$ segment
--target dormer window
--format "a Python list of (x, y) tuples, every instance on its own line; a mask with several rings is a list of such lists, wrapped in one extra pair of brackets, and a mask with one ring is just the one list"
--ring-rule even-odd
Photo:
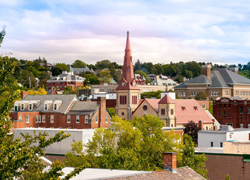
[(33, 110), (32, 104), (30, 103), (28, 107), (28, 110), (31, 111)]
[(16, 112), (17, 110), (18, 112), (18, 106), (16, 104), (14, 108)]
[(197, 106), (194, 106), (194, 110), (197, 111), (198, 110)]
[(48, 104), (44, 104), (44, 110), (47, 111), (48, 109)]
[(53, 106), (53, 110), (56, 111), (57, 109), (57, 104), (54, 104)]
[(185, 110), (187, 109), (183, 106), (181, 107), (184, 112)]
[(21, 109), (23, 112), (24, 108), (24, 104), (21, 104)]

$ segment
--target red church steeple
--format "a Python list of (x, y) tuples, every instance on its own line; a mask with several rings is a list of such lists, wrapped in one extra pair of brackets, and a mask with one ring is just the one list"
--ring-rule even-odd
[(136, 82), (134, 78), (134, 72), (132, 61), (132, 55), (130, 46), (129, 31), (127, 31), (126, 49), (125, 50), (124, 63), (122, 69), (122, 79), (119, 84), (117, 88), (117, 90), (122, 89), (138, 89)]

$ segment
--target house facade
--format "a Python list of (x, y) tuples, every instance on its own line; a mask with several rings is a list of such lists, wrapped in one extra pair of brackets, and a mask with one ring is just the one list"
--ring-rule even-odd
[(202, 120), (203, 125), (202, 129), (206, 130), (210, 130), (214, 129), (214, 124), (213, 120), (199, 104), (198, 102), (192, 99), (183, 99), (185, 100), (177, 99), (172, 99), (169, 95), (165, 95), (162, 99), (144, 99), (137, 108), (133, 112), (133, 119), (136, 117), (142, 117), (148, 114), (150, 115), (154, 115), (160, 117), (164, 122), (166, 127), (184, 127), (189, 121), (193, 121), (194, 122), (198, 125), (200, 120)]
[(222, 68), (216, 69), (212, 71), (211, 70), (211, 65), (207, 64), (209, 65), (204, 65), (202, 66), (203, 72), (203, 74), (190, 80), (183, 83), (175, 87), (174, 88), (179, 98), (184, 99), (190, 99), (190, 98), (194, 99), (197, 94), (202, 91), (205, 92), (208, 97), (213, 100), (217, 99), (219, 97), (226, 97), (239, 96), (243, 98), (250, 98), (250, 79), (249, 79), (238, 74), (237, 73), (237, 68), (234, 68), (230, 70)]
[(101, 97), (95, 102), (82, 101), (78, 101), (75, 95), (26, 95), (23, 99), (14, 103), (14, 109), (10, 112), (9, 117), (13, 120), (14, 124), (14, 128), (25, 128), (32, 127), (39, 128), (37, 127), (50, 128), (59, 128), (82, 129), (98, 128), (102, 127), (105, 128), (110, 126), (110, 121), (111, 117), (106, 109), (106, 101), (105, 97)]
[(52, 90), (64, 90), (67, 86), (71, 86), (73, 90), (77, 87), (82, 85), (83, 87), (85, 78), (81, 77), (77, 75), (76, 75), (72, 72), (63, 71), (60, 75), (52, 77), (47, 81), (47, 84), (48, 90), (54, 89)]
[(223, 125), (230, 125), (235, 128), (250, 128), (250, 100), (248, 99), (243, 99), (239, 97), (228, 98), (224, 97), (213, 101), (213, 116)]

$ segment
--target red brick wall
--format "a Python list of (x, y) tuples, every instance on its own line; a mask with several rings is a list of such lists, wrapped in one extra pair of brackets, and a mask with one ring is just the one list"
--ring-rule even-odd
[(208, 170), (208, 174), (207, 175), (209, 180), (224, 180), (227, 174), (229, 174), (231, 179), (232, 180), (249, 180), (250, 178), (250, 162), (243, 162), (243, 155), (231, 154), (206, 154), (206, 155), (208, 159), (205, 163)]

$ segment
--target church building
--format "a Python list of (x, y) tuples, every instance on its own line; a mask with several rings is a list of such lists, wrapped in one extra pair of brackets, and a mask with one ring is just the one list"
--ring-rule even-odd
[(140, 90), (138, 86), (134, 77), (134, 71), (132, 61), (132, 56), (131, 49), (130, 45), (129, 32), (127, 32), (127, 36), (125, 52), (124, 61), (122, 69), (122, 78), (116, 90), (118, 92), (117, 93), (116, 114), (123, 119), (132, 119), (132, 112), (138, 107), (140, 98)]

